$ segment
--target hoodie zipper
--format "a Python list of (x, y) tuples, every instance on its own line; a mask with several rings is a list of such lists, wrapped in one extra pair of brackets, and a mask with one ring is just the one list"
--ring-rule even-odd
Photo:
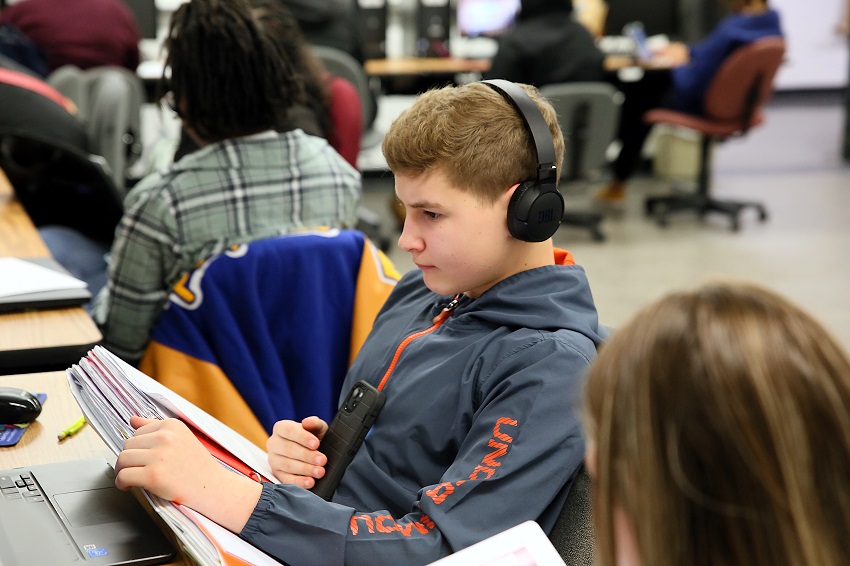
[(414, 333), (406, 337), (399, 345), (388, 368), (377, 387), (379, 391), (383, 389), (396, 366), (399, 358), (402, 352), (413, 340), (431, 333), (441, 326), (449, 317), (455, 308), (458, 306), (460, 293), (451, 300), (433, 320), (433, 324), (428, 328)]

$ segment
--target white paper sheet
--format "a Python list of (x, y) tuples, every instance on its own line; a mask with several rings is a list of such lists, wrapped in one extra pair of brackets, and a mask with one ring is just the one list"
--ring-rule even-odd
[(21, 259), (9, 257), (0, 257), (0, 297), (9, 297), (17, 295), (40, 292), (54, 291), (83, 288), (87, 287), (86, 283), (69, 275), (58, 272), (48, 268)]

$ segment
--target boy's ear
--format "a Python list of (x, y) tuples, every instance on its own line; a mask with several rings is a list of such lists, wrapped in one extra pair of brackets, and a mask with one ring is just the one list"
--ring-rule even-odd
[(517, 183), (509, 187), (502, 196), (503, 203), (507, 206), (507, 205), (512, 199), (514, 194), (520, 185), (521, 184)]

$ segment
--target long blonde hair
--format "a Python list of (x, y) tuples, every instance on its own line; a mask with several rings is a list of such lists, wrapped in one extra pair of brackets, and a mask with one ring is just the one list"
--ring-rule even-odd
[(631, 322), (616, 331), (591, 368), (585, 396), (588, 433), (597, 455), (594, 494), (598, 565), (615, 565), (613, 517), (615, 508), (622, 509), (629, 520), (643, 565), (780, 565), (836, 566), (850, 564), (850, 359), (826, 330), (809, 315), (771, 291), (747, 283), (715, 282), (691, 291), (672, 294), (642, 309)]

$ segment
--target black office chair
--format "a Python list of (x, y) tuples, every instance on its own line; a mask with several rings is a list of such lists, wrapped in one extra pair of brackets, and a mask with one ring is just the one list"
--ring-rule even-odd
[(568, 566), (592, 566), (593, 560), (594, 536), (592, 514), (591, 479), (583, 464), (576, 475), (566, 501), (549, 537), (550, 541)]
[[(606, 151), (615, 135), (623, 97), (611, 84), (600, 82), (576, 82), (546, 85), (540, 88), (541, 94), (550, 101), (558, 115), (558, 121), (565, 138), (565, 155), (561, 181), (562, 191), (567, 184), (590, 178), (606, 164)], [(601, 213), (590, 211), (574, 211), (567, 208), (562, 219), (562, 223), (587, 228), (596, 241), (603, 241), (605, 236), (600, 227), (603, 217)]]
[(55, 224), (69, 226), (99, 241), (110, 242), (123, 211), (123, 190), (116, 187), (105, 159), (91, 152), (85, 125), (72, 114), (61, 95), (43, 81), (5, 69), (0, 69), (0, 167), (6, 174), (18, 198), (36, 226)]

